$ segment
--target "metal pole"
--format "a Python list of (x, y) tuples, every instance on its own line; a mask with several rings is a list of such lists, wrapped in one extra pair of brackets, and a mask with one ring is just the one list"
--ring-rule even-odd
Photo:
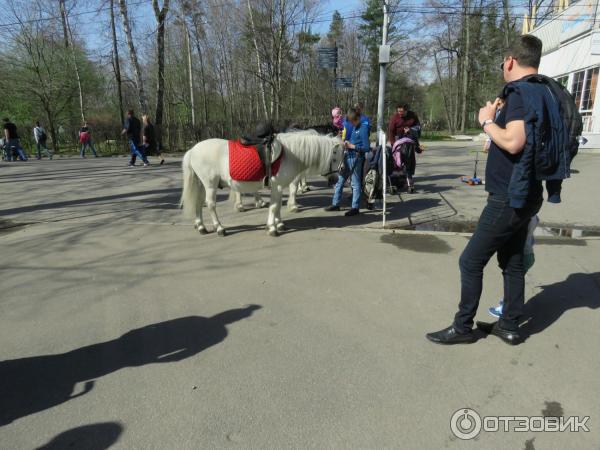
[[(386, 221), (386, 202), (387, 184), (386, 149), (385, 151), (386, 141), (385, 132), (383, 127), (384, 117), (384, 105), (385, 93), (386, 75), (387, 63), (380, 63), (380, 71), (379, 84), (378, 103), (377, 132), (379, 143), (382, 149), (383, 167), (383, 226), (385, 229)], [(388, 5), (387, 0), (383, 0), (383, 10), (384, 16), (383, 21), (382, 46), (387, 45), (387, 39), (389, 18), (388, 13)]]

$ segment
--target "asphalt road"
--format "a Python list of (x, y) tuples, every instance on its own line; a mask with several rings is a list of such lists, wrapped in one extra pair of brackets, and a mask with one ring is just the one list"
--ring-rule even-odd
[[(543, 238), (536, 247), (537, 262), (527, 277), (526, 342), (513, 348), (490, 336), (468, 346), (442, 347), (428, 343), (423, 334), (449, 325), (455, 312), (459, 290), (457, 260), (468, 238), (450, 233), (410, 234), (380, 230), (380, 211), (351, 218), (323, 213), (331, 194), (320, 180), (313, 180), (314, 190), (298, 198), (303, 207), (299, 214), (286, 214), (289, 233), (270, 239), (262, 228), (267, 210), (235, 213), (224, 192), (218, 207), (230, 236), (198, 235), (177, 209), (180, 185), (179, 161), (171, 158), (165, 166), (127, 168), (124, 157), (0, 164), (0, 449), (137, 449), (280, 448), (517, 449), (600, 449), (600, 364), (596, 356), (600, 342), (600, 240)], [(469, 187), (456, 180), (472, 167), (472, 153), (445, 145), (431, 146), (422, 157), (417, 175), (419, 193), (390, 199), (389, 223), (395, 227), (414, 226), (438, 219), (454, 224), (474, 221), (486, 197), (482, 187)], [(543, 207), (541, 223), (564, 226), (599, 227), (600, 215), (597, 205), (599, 155), (580, 155), (574, 166), (578, 172), (565, 186), (563, 205)], [(474, 440), (464, 441), (453, 436), (449, 421), (454, 412), (468, 406), (483, 416), (588, 416), (589, 432), (482, 431)], [(487, 320), (486, 308), (495, 304), (503, 292), (498, 268), (489, 264), (478, 319)]]

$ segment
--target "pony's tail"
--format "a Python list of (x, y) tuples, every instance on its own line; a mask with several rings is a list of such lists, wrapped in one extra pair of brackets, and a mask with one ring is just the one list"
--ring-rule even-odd
[(183, 188), (179, 206), (184, 209), (183, 210), (184, 215), (192, 218), (196, 216), (198, 197), (200, 188), (199, 181), (191, 165), (191, 150), (186, 152), (182, 161), (183, 177)]

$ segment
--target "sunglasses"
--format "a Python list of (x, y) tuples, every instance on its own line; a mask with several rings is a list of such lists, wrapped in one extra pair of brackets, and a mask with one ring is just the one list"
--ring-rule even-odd
[[(503, 71), (504, 71), (504, 67), (506, 60), (504, 60), (500, 65), (500, 70)], [(509, 58), (513, 60), (515, 60), (517, 59), (511, 56), (506, 59), (508, 59)]]

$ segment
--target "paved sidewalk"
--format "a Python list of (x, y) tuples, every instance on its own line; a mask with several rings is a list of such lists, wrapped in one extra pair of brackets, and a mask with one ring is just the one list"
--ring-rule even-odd
[[(600, 407), (594, 394), (600, 389), (598, 360), (600, 291), (600, 239), (541, 239), (536, 248), (537, 261), (527, 278), (526, 343), (512, 348), (490, 336), (470, 346), (442, 347), (428, 343), (423, 334), (449, 325), (455, 311), (459, 290), (457, 260), (468, 238), (462, 236), (400, 234), (378, 229), (381, 216), (376, 212), (349, 219), (322, 211), (331, 193), (315, 179), (318, 189), (298, 198), (304, 210), (286, 216), (290, 231), (278, 238), (269, 238), (262, 227), (267, 210), (234, 213), (225, 193), (220, 194), (219, 210), (231, 236), (199, 236), (177, 208), (180, 188), (179, 160), (168, 160), (166, 167), (126, 168), (120, 158), (0, 164), (0, 247), (2, 276), (0, 302), (0, 448), (154, 449), (259, 448), (590, 449), (600, 443)], [(419, 221), (446, 210), (439, 193), (459, 212), (447, 220), (472, 220), (485, 199), (482, 190), (452, 183), (469, 167), (468, 157), (453, 154), (461, 149), (430, 148), (421, 161), (420, 195), (404, 196), (393, 209), (394, 220)], [(450, 416), (463, 407), (471, 407), (483, 416), (564, 415), (590, 416), (589, 433), (483, 432), (473, 441), (460, 441), (450, 432)], [(579, 159), (579, 172), (565, 187), (569, 201), (553, 210), (573, 211), (573, 222), (549, 212), (550, 222), (599, 226), (598, 213), (584, 189), (599, 189), (593, 175), (598, 159)], [(489, 264), (478, 319), (488, 320), (486, 309), (500, 298), (502, 286), (498, 268)]]

